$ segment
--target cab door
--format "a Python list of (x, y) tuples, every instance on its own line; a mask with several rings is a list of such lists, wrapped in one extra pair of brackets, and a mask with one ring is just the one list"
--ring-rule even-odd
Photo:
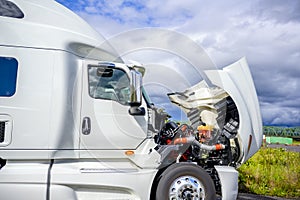
[[(136, 149), (143, 141), (147, 135), (147, 114), (140, 116), (134, 116), (129, 114), (130, 104), (130, 76), (129, 78), (130, 71), (124, 64), (104, 63), (93, 61), (85, 61), (83, 64), (82, 93), (81, 124), (80, 149), (110, 150), (121, 149)], [(145, 102), (141, 105), (144, 106)]]

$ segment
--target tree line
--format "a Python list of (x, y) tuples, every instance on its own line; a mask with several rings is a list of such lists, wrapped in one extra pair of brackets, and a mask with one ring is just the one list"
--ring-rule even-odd
[(299, 138), (300, 140), (300, 127), (288, 127), (270, 126), (263, 126), (263, 131), (266, 136), (275, 136), (286, 137)]

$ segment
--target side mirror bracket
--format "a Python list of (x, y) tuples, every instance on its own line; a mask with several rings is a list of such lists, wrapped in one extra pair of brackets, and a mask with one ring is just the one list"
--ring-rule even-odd
[(140, 107), (134, 106), (135, 107), (130, 107), (129, 110), (129, 114), (135, 116), (143, 116), (147, 113), (146, 112), (144, 107)]

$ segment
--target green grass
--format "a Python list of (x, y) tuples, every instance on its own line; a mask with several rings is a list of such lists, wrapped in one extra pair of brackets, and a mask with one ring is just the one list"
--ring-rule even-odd
[(263, 147), (251, 158), (238, 169), (240, 173), (239, 178), (239, 188), (240, 192), (246, 192), (256, 194), (289, 198), (294, 197), (300, 197), (300, 153), (294, 152), (289, 152), (282, 148), (278, 149), (267, 148)]

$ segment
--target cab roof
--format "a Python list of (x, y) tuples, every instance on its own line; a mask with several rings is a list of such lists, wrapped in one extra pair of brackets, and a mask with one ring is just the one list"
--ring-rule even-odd
[(102, 60), (111, 60), (115, 61), (119, 58), (112, 47), (103, 37), (81, 18), (71, 11), (53, 0), (0, 0), (0, 21), (1, 29), (0, 46), (12, 46), (47, 49), (65, 50), (73, 53), (79, 56), (86, 57), (93, 54), (98, 59), (98, 53), (102, 53)]

